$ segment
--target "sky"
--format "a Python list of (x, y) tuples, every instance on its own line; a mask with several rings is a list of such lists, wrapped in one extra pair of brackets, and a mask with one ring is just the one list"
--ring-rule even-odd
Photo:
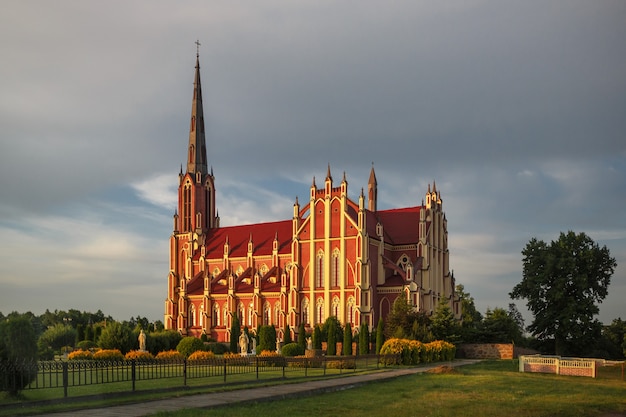
[[(307, 201), (312, 178), (324, 179), (328, 163), (337, 182), (345, 171), (350, 196), (356, 200), (374, 163), (378, 182), (379, 210), (420, 205), (429, 184), (436, 180), (448, 221), (451, 270), (484, 315), (488, 308), (508, 308), (510, 291), (522, 278), (522, 250), (531, 238), (556, 241), (560, 232), (586, 233), (599, 244), (608, 247), (618, 263), (598, 318), (607, 324), (618, 316), (626, 320), (626, 19), (626, 1), (563, 0), (335, 1), (108, 1), (3, 1), (0, 25), (0, 313), (57, 310), (101, 311), (121, 321), (137, 316), (162, 321), (167, 288), (168, 252), (180, 166), (185, 163), (198, 39), (209, 161), (215, 176), (218, 209), (222, 226), (291, 219), (294, 200)], [(530, 319), (523, 300), (516, 300), (517, 307)]]

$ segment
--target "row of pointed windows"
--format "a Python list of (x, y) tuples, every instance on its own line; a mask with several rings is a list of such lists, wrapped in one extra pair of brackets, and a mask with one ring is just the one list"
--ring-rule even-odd
[[(266, 302), (263, 307), (263, 324), (268, 325), (280, 325), (281, 307), (280, 302), (276, 302), (272, 310), (270, 303)], [(254, 310), (254, 306), (251, 302), (246, 309), (243, 303), (240, 303), (237, 310), (239, 321), (242, 326), (253, 326)], [(222, 310), (217, 302), (213, 306), (212, 327), (225, 326), (228, 322), (228, 308), (225, 303)], [(204, 326), (204, 306), (200, 306), (199, 314), (197, 314), (195, 305), (191, 304), (189, 308), (189, 327)], [(322, 297), (317, 299), (315, 309), (315, 324), (324, 324), (325, 318), (324, 314), (325, 308), (325, 303)], [(346, 322), (353, 323), (355, 318), (355, 298), (349, 297), (346, 307)], [(309, 309), (309, 301), (306, 296), (302, 302), (301, 318), (303, 323), (310, 325), (314, 324), (310, 322)], [(331, 307), (331, 315), (337, 317), (340, 315), (340, 303), (339, 298), (334, 296)]]

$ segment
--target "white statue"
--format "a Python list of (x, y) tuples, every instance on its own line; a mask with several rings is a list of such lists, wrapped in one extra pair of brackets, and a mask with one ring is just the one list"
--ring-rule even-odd
[(139, 345), (139, 350), (142, 351), (146, 351), (146, 335), (143, 329), (142, 329), (138, 337)]
[(255, 355), (256, 353), (256, 343), (257, 345), (256, 338), (254, 337), (252, 337), (252, 355)]
[(309, 337), (305, 340), (307, 340), (307, 348), (308, 350), (312, 350), (313, 348), (312, 344), (312, 340), (311, 337)]
[(248, 352), (248, 342), (249, 342), (248, 338), (245, 333), (241, 333), (240, 337), (239, 338), (239, 343), (241, 354), (241, 356), (246, 356)]

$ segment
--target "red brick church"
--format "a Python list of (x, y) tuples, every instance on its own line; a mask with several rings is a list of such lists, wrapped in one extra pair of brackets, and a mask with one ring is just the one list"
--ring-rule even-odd
[(242, 325), (254, 330), (259, 325), (275, 324), (280, 340), (286, 324), (290, 324), (293, 339), (301, 322), (309, 329), (333, 316), (356, 329), (365, 322), (371, 329), (388, 314), (395, 299), (402, 295), (418, 310), (432, 313), (441, 299), (447, 300), (454, 313), (460, 318), (459, 300), (455, 293), (455, 278), (450, 272), (446, 216), (442, 209), (442, 199), (434, 183), (429, 186), (421, 205), (387, 210), (377, 210), (377, 179), (372, 166), (365, 194), (362, 188), (357, 201), (349, 199), (346, 175), (337, 183), (333, 179), (329, 165), (324, 181), (318, 185), (313, 178), (307, 202), (294, 201), (292, 218), (274, 222), (222, 227), (217, 214), (215, 192), (215, 177), (208, 167), (204, 125), (199, 61), (197, 57), (191, 114), (186, 172), (179, 174), (178, 208), (174, 216), (173, 232), (170, 238), (168, 287), (164, 319), (166, 328), (177, 330), (185, 335), (200, 336), (204, 334), (224, 343), (230, 340), (231, 319), (236, 313)]

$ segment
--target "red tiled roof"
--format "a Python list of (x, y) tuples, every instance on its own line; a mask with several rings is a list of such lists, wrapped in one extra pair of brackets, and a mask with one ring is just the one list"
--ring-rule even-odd
[(187, 294), (191, 295), (195, 295), (202, 294), (204, 287), (203, 271), (201, 271), (188, 281), (186, 289), (187, 290)]
[(369, 236), (376, 236), (376, 225), (379, 221), (383, 226), (383, 230), (385, 241), (389, 243), (398, 245), (416, 243), (419, 238), (419, 215), (421, 206), (386, 210), (374, 212), (366, 211), (367, 219), (367, 227)]
[(209, 232), (206, 245), (206, 257), (209, 259), (221, 258), (224, 253), (224, 243), (228, 240), (231, 257), (245, 257), (247, 254), (248, 243), (251, 236), (253, 244), (253, 253), (255, 256), (262, 255), (271, 255), (274, 238), (278, 237), (278, 254), (285, 254), (290, 253), (291, 249), (290, 245), (292, 240), (292, 220), (285, 220), (283, 221), (253, 224), (238, 226), (220, 227)]

